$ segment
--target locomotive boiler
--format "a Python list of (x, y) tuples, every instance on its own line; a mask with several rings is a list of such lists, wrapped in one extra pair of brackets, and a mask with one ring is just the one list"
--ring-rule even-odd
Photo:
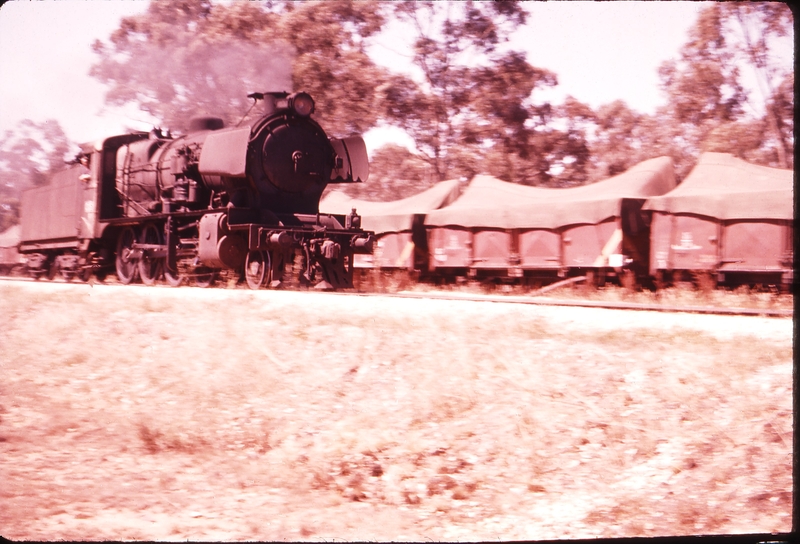
[(221, 272), (241, 274), (252, 289), (289, 283), (332, 289), (352, 287), (353, 255), (372, 252), (373, 234), (363, 230), (355, 209), (348, 215), (319, 214), (319, 200), (328, 183), (366, 182), (369, 170), (365, 144), (360, 137), (330, 138), (313, 118), (315, 103), (307, 92), (249, 94), (264, 105), (263, 115), (248, 125), (226, 128), (220, 118), (204, 117), (193, 119), (186, 134), (175, 138), (158, 130), (115, 136), (84, 148), (73, 166), (55, 176), (49, 185), (24, 192), (21, 205), (22, 227), (20, 251), (28, 256), (29, 269), (34, 276), (61, 274), (65, 277), (96, 275), (101, 278), (112, 269), (124, 285), (138, 280), (150, 285), (162, 278), (174, 286), (190, 280), (199, 285), (210, 285)]

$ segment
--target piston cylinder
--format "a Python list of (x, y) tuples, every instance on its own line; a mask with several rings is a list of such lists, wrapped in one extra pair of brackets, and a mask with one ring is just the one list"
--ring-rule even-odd
[(213, 268), (238, 268), (243, 264), (247, 251), (247, 242), (240, 236), (232, 234), (228, 231), (226, 213), (221, 213), (205, 214), (199, 221), (199, 239), (198, 256), (203, 265)]

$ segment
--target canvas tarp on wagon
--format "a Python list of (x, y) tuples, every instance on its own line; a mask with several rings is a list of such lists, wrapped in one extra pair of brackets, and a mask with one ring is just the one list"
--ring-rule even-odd
[(449, 180), (437, 183), (432, 187), (415, 195), (400, 200), (385, 202), (375, 202), (352, 198), (340, 191), (333, 191), (324, 196), (320, 203), (320, 211), (324, 213), (341, 214), (349, 214), (354, 207), (362, 219), (362, 228), (375, 232), (377, 240), (373, 255), (356, 255), (354, 263), (355, 267), (366, 268), (372, 267), (385, 268), (411, 268), (414, 263), (414, 226), (421, 228), (424, 215), (431, 211), (447, 205), (457, 199), (459, 192), (459, 184), (457, 180)]
[(649, 199), (643, 208), (652, 212), (650, 273), (654, 275), (661, 271), (680, 270), (759, 273), (763, 272), (791, 274), (792, 263), (793, 197), (793, 171), (754, 165), (728, 154), (718, 153), (704, 153), (686, 179), (674, 190), (662, 196)]
[[(561, 189), (530, 187), (504, 182), (490, 176), (476, 176), (459, 199), (450, 206), (430, 213), (425, 220), (430, 234), (431, 266), (438, 268), (504, 269), (519, 270), (561, 270), (572, 267), (600, 267), (614, 265), (613, 261), (621, 261), (620, 247), (627, 253), (646, 252), (647, 239), (646, 228), (638, 214), (647, 197), (666, 193), (675, 187), (674, 165), (670, 157), (659, 157), (641, 163), (621, 174), (590, 185)], [(645, 267), (647, 262), (647, 255), (637, 255)]]

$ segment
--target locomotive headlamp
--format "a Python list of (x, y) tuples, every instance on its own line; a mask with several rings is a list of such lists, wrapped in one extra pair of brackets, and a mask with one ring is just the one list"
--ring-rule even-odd
[(299, 92), (289, 97), (290, 106), (298, 116), (306, 117), (313, 113), (315, 108), (314, 102), (310, 95), (304, 92)]

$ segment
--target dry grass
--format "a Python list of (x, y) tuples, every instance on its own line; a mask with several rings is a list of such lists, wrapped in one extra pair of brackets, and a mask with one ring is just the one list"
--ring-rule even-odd
[[(670, 306), (791, 310), (794, 304), (792, 293), (783, 293), (776, 286), (765, 285), (726, 287), (717, 285), (708, 275), (698, 274), (695, 281), (656, 290), (643, 289), (627, 276), (621, 277), (619, 285), (608, 283), (600, 287), (589, 285), (583, 282), (575, 283), (549, 291), (546, 296), (553, 299), (582, 300), (601, 302), (622, 302)], [(521, 296), (530, 295), (543, 286), (537, 284), (527, 285), (495, 284), (490, 281), (466, 280), (452, 284), (437, 285), (412, 280), (405, 271), (385, 272), (370, 271), (361, 282), (360, 288), (367, 291), (395, 293), (400, 291), (421, 292), (456, 291), (464, 293)]]
[(792, 320), (747, 317), (683, 316), (463, 302), (369, 299), (312, 293), (177, 290), (25, 284), (0, 287), (0, 467), (2, 536), (18, 539), (387, 540), (477, 540), (788, 531), (791, 523), (791, 422)]

